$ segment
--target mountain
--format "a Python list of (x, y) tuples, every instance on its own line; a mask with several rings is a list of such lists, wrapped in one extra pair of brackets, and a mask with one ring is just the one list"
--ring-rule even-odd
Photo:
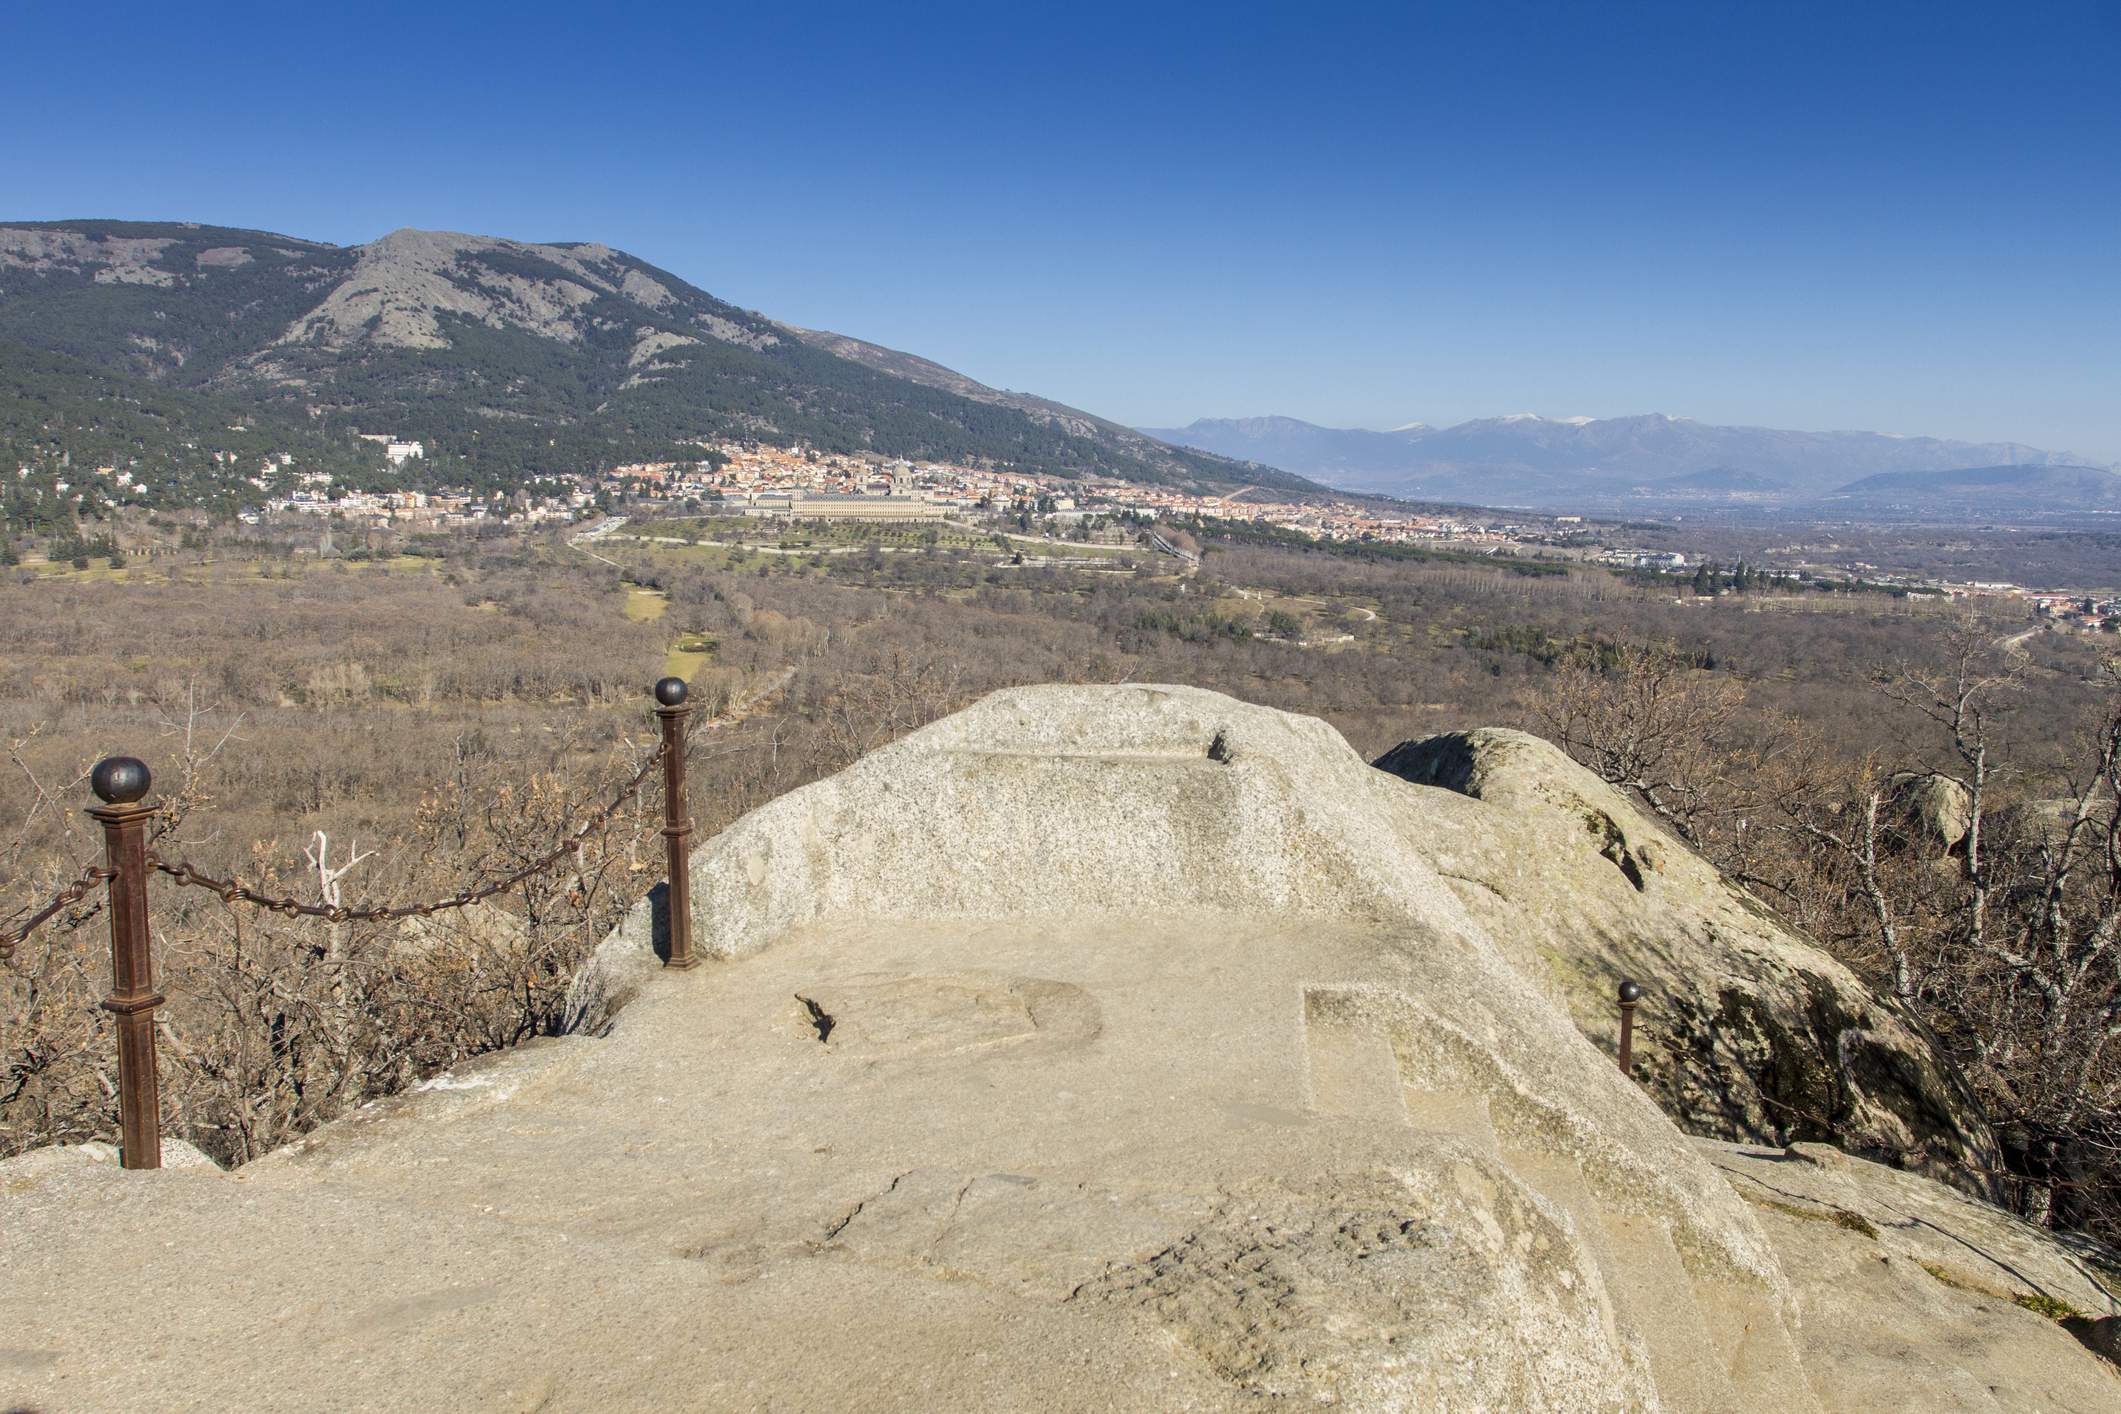
[[(988, 387), (960, 373), (926, 359), (835, 333), (785, 326), (794, 335), (815, 347), (887, 374), (975, 401), (1020, 412), (1035, 421), (1073, 436), (1094, 440), (1119, 452), (1160, 464), (1185, 453), (1129, 427), (1045, 398)], [(1214, 468), (1215, 476), (1292, 490), (1313, 491), (1324, 489), (1265, 464), (1248, 464), (1240, 468)]]
[(2042, 466), (2004, 465), (1954, 469), (1940, 472), (1890, 472), (1865, 477), (1834, 492), (1828, 500), (1912, 509), (1947, 509), (1980, 512), (2006, 500), (2013, 508), (2056, 512), (2121, 510), (2121, 475), (2101, 467), (2068, 465)]
[[(1568, 508), (1650, 506), (1725, 498), (1753, 504), (1810, 505), (1867, 476), (2003, 467), (2022, 470), (2084, 464), (2086, 459), (2015, 444), (1977, 444), (1865, 432), (1806, 432), (1712, 425), (1660, 414), (1600, 419), (1556, 419), (1518, 413), (1435, 429), (1418, 424), (1390, 432), (1326, 428), (1283, 417), (1201, 420), (1181, 429), (1141, 429), (1152, 437), (1229, 456), (1263, 460), (1341, 487), (1415, 497)], [(1990, 484), (1998, 505), (2016, 505), (2016, 481), (2005, 475)]]
[(1321, 427), (1286, 416), (1202, 420), (1180, 429), (1138, 429), (1145, 434), (1170, 444), (1218, 451), (1227, 445), (1246, 448), (1243, 458), (1287, 469), (1342, 487), (1384, 488), (1408, 466), (1408, 448), (1433, 430), (1418, 425), (1389, 432)]
[(0, 225), (0, 404), (15, 403), (0, 429), (57, 444), (101, 422), (98, 410), (156, 399), (178, 433), (221, 438), (231, 404), (266, 424), (300, 424), (350, 443), (352, 431), (387, 431), (423, 439), (448, 463), (475, 469), (489, 479), (699, 456), (699, 441), (748, 439), (835, 451), (1001, 464), (1063, 475), (1105, 473), (1136, 481), (1320, 489), (1298, 477), (1174, 447), (1049, 400), (998, 392), (930, 362), (839, 336), (805, 331), (727, 303), (629, 254), (600, 244), (540, 243), (403, 229), (361, 246), (341, 247), (266, 232), (195, 225), (93, 221)]

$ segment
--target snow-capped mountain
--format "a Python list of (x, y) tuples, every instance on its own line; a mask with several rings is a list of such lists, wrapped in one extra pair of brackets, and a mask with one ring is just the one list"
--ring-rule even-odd
[[(2111, 474), (2111, 469), (2078, 457), (2012, 443), (1981, 444), (1861, 431), (1810, 432), (1712, 425), (1663, 413), (1607, 418), (1517, 413), (1437, 428), (1416, 422), (1390, 431), (1327, 428), (1286, 417), (1203, 419), (1182, 428), (1140, 429), (1163, 441), (1262, 462), (1348, 489), (1424, 498), (1551, 507), (1726, 502), (1797, 505), (1836, 496), (1846, 486), (1878, 475), (2003, 467), (2086, 467)], [(1895, 480), (1896, 494), (1920, 496), (1921, 477)], [(2013, 496), (2007, 477), (1990, 481), (2000, 505)]]

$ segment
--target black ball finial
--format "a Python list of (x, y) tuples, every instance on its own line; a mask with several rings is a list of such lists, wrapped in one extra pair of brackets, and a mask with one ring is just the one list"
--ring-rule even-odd
[(1624, 1004), (1631, 1004), (1637, 1002), (1643, 993), (1642, 985), (1631, 979), (1623, 979), (1619, 985), (1618, 994), (1619, 1001)]
[(673, 676), (661, 678), (654, 686), (654, 695), (659, 704), (666, 707), (677, 707), (686, 701), (688, 694), (688, 687), (684, 679)]
[(90, 776), (91, 788), (99, 799), (108, 804), (132, 804), (142, 799), (151, 789), (151, 773), (144, 762), (129, 756), (115, 756), (103, 760), (96, 765)]

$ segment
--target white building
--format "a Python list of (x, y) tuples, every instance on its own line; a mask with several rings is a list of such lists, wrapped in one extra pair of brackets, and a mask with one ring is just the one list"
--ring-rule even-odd
[(391, 465), (401, 465), (409, 459), (424, 459), (424, 445), (419, 441), (400, 438), (394, 434), (357, 433), (358, 439), (369, 441), (382, 446)]

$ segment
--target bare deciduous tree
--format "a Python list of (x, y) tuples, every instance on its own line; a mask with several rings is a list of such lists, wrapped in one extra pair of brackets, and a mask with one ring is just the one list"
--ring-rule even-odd
[[(1841, 762), (1809, 745), (1793, 722), (1768, 729), (1739, 715), (1739, 685), (1715, 682), (1669, 650), (1652, 646), (1579, 654), (1556, 673), (1541, 713), (1560, 743), (1724, 869), (1759, 887), (1791, 918), (1921, 1016), (1965, 1067), (2016, 1164), (2022, 1212), (2030, 1219), (2121, 1233), (2121, 1063), (2121, 660), (2107, 666), (2105, 705), (2071, 758), (2043, 773), (2002, 750), (1999, 725), (2023, 703), (2023, 667), (1970, 623), (1951, 635), (1944, 665), (1878, 674), (1879, 698), (1905, 721), (1903, 757)], [(1919, 784), (1959, 803), (1952, 831), (1911, 819), (1910, 793)]]

